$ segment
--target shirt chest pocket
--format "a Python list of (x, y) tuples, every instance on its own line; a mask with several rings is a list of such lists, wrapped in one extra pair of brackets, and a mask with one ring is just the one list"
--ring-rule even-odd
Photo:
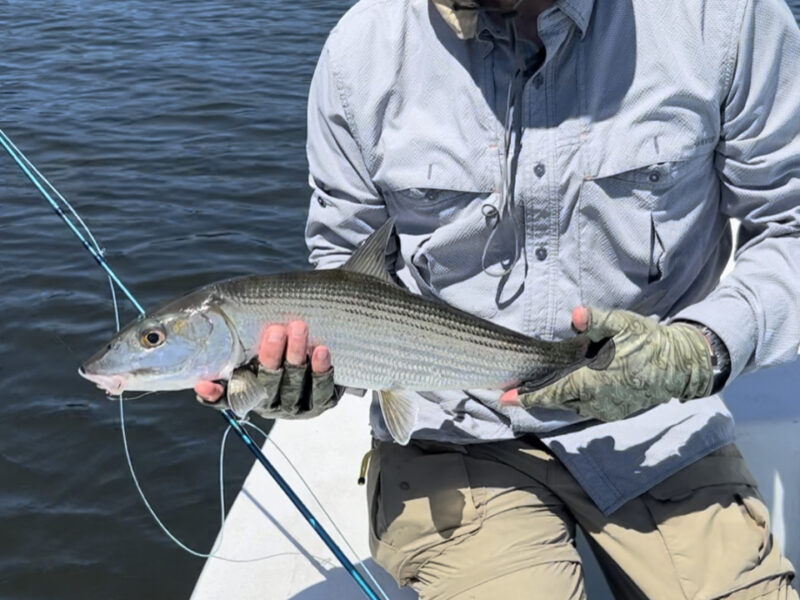
[(461, 217), (464, 210), (474, 202), (490, 196), (496, 186), (495, 177), (489, 157), (475, 148), (465, 147), (453, 148), (433, 134), (428, 132), (427, 136), (417, 135), (403, 141), (395, 140), (382, 156), (376, 173), (374, 182), (380, 189), (389, 211), (398, 220), (398, 226), (418, 233), (428, 233)]
[[(662, 136), (661, 145), (650, 151), (642, 151), (640, 144), (634, 143), (605, 151), (601, 158), (592, 155), (584, 162), (586, 166), (580, 192), (579, 207), (582, 297), (587, 303), (612, 301), (643, 312), (657, 312), (659, 307), (671, 306), (693, 281), (704, 262), (691, 258), (703, 244), (698, 229), (706, 222), (713, 222), (717, 211), (718, 183), (713, 171), (713, 143), (685, 144), (680, 137), (672, 142)], [(638, 146), (638, 152), (627, 151)]]
[[(491, 219), (486, 216), (496, 204), (497, 197), (491, 192), (476, 190), (469, 191), (440, 188), (409, 188), (385, 193), (387, 207), (396, 220), (397, 230), (401, 237), (401, 253), (411, 276), (423, 294), (439, 297), (458, 307), (465, 299), (457, 294), (460, 285), (470, 281), (473, 286), (475, 276), (481, 273), (481, 261), (483, 249), (490, 233)], [(472, 311), (483, 312), (475, 307), (471, 307)]]
[[(483, 252), (497, 218), (498, 196), (492, 186), (475, 174), (465, 175), (461, 164), (452, 164), (447, 168), (435, 168), (424, 170), (421, 177), (408, 176), (396, 183), (398, 187), (381, 190), (388, 210), (394, 218), (401, 241), (401, 253), (408, 273), (422, 294), (440, 298), (450, 304), (487, 318), (494, 316), (498, 310), (494, 301), (497, 279), (484, 274), (482, 266)], [(494, 255), (506, 250), (509, 255), (513, 255), (513, 245), (506, 249), (495, 249)]]

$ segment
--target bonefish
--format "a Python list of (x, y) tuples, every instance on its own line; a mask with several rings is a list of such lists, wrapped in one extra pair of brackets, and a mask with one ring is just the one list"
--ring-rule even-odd
[[(607, 361), (607, 344), (595, 344), (583, 335), (556, 342), (539, 340), (482, 319), (438, 301), (415, 295), (396, 284), (386, 267), (386, 245), (394, 230), (391, 219), (368, 238), (339, 269), (240, 277), (209, 284), (129, 324), (81, 367), (79, 373), (110, 393), (191, 389), (199, 380), (230, 380), (236, 369), (256, 357), (260, 335), (267, 323), (284, 323), (297, 318), (306, 322), (316, 342), (329, 347), (336, 385), (377, 390), (388, 429), (398, 443), (407, 443), (416, 420), (417, 404), (406, 392), (463, 389), (506, 389), (523, 383), (530, 388), (539, 387), (585, 365), (596, 366)], [(236, 382), (236, 392), (247, 396), (247, 385), (256, 385), (254, 378)]]

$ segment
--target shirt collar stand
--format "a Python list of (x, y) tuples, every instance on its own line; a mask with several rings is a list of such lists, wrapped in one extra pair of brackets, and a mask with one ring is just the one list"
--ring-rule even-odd
[(568, 17), (574, 21), (581, 33), (581, 38), (585, 37), (589, 26), (594, 4), (594, 0), (558, 0), (556, 4)]

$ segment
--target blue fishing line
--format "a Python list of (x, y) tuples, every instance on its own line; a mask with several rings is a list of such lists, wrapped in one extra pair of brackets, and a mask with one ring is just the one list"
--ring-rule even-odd
[(244, 429), (240, 425), (234, 413), (229, 408), (221, 411), (231, 427), (237, 433), (257, 459), (265, 468), (326, 545), (371, 600), (380, 600), (352, 563), (341, 550), (327, 532), (270, 462), (266, 458), (259, 447)]
[[(287, 455), (273, 439), (264, 431), (256, 425), (245, 418), (239, 420), (239, 423), (245, 427), (251, 428), (258, 432), (264, 437), (265, 441), (271, 444), (284, 459), (302, 483), (323, 514), (327, 517), (334, 529), (344, 542), (347, 547), (354, 556), (358, 554), (342, 531), (340, 530), (335, 521), (325, 508), (323, 504), (315, 494), (308, 483)], [(368, 577), (385, 598), (385, 600), (389, 600), (388, 596), (376, 579), (370, 569), (363, 565), (362, 566)]]
[(49, 203), (53, 209), (72, 231), (95, 260), (111, 279), (128, 298), (139, 312), (144, 315), (145, 311), (127, 288), (118, 278), (102, 256), (102, 252), (91, 245), (83, 235), (66, 215), (63, 210), (53, 199), (31, 172), (26, 164), (30, 164), (26, 157), (24, 161), (19, 156), (25, 157), (17, 148), (15, 152), (12, 148), (13, 144), (5, 133), (0, 128), (0, 143), (29, 179), (37, 188)]
[[(15, 152), (10, 154), (15, 160), (19, 159), (23, 161), (28, 168), (44, 183), (67, 208), (82, 228), (91, 242), (98, 255), (103, 256), (104, 252), (90, 230), (81, 217), (67, 200), (27, 158), (22, 152), (4, 132), (0, 128), (0, 143), (8, 150), (9, 145)], [(109, 275), (108, 279), (114, 312), (116, 330), (120, 331), (120, 321), (114, 282)]]
[[(227, 409), (220, 412), (229, 424), (223, 435), (220, 451), (220, 477), (221, 521), (220, 534), (211, 552), (207, 554), (193, 550), (177, 539), (161, 521), (149, 503), (135, 474), (129, 451), (124, 421), (123, 399), (120, 395), (119, 400), (121, 430), (126, 460), (137, 491), (152, 517), (171, 540), (188, 553), (203, 558), (214, 558), (231, 562), (253, 562), (274, 556), (251, 559), (232, 559), (214, 555), (221, 542), (225, 519), (223, 465), (225, 442), (231, 428), (238, 435), (258, 461), (267, 471), (370, 600), (379, 600), (377, 594), (364, 579), (357, 569), (280, 474), (264, 455), (260, 448), (243, 428), (233, 413)], [(0, 143), (26, 176), (34, 185), (108, 276), (114, 305), (116, 328), (120, 329), (119, 317), (114, 286), (118, 286), (142, 316), (146, 312), (104, 259), (102, 249), (83, 220), (71, 205), (40, 172), (0, 128)], [(42, 182), (49, 187), (68, 209), (85, 232), (85, 237), (43, 186)], [(388, 600), (387, 595), (366, 566), (361, 565), (384, 598)], [(328, 514), (323, 510), (352, 552), (352, 548)], [(308, 484), (300, 478), (309, 490)], [(257, 429), (268, 438), (265, 433)], [(33, 173), (42, 180), (37, 179)]]

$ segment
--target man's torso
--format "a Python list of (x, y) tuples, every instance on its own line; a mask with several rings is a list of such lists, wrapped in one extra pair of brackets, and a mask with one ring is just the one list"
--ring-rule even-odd
[[(524, 87), (519, 107), (522, 129), (515, 186), (516, 216), (525, 255), (506, 276), (498, 276), (513, 251), (514, 234), (507, 219), (489, 244), (500, 207), (508, 85), (513, 73), (513, 57), (501, 28), (481, 17), (476, 40), (459, 40), (428, 0), (364, 0), (353, 8), (333, 32), (327, 44), (331, 71), (372, 182), (396, 222), (400, 241), (400, 278), (412, 289), (529, 335), (547, 339), (569, 337), (569, 312), (576, 305), (623, 308), (664, 319), (704, 297), (715, 286), (732, 249), (728, 220), (720, 211), (720, 189), (714, 162), (721, 129), (720, 114), (732, 68), (739, 3), (649, 2), (570, 0), (541, 16), (539, 33), (547, 51), (544, 63)], [(471, 395), (455, 392), (422, 400), (418, 438), (465, 443), (510, 438), (522, 432), (539, 432), (601, 507), (608, 510), (733, 438), (733, 424), (719, 398), (684, 404), (673, 402), (621, 422), (582, 427), (572, 414), (560, 411), (504, 409), (497, 405), (497, 393), (476, 391)], [(378, 438), (387, 437), (376, 409), (372, 423)]]

